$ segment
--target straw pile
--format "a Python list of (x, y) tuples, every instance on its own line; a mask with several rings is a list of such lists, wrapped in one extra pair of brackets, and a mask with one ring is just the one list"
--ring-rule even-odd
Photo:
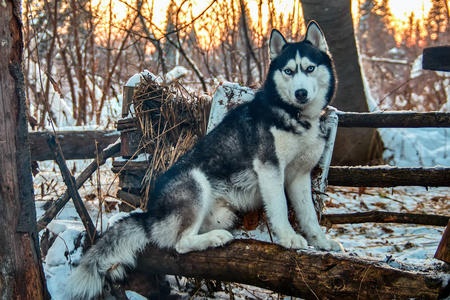
[[(151, 155), (149, 167), (144, 178), (144, 184), (143, 199), (147, 200), (150, 192), (158, 175), (165, 171), (175, 162), (201, 138), (206, 134), (207, 126), (211, 105), (211, 101), (208, 96), (198, 97), (193, 94), (188, 92), (180, 83), (176, 82), (170, 85), (159, 84), (152, 76), (144, 76), (139, 84), (135, 89), (133, 100), (137, 128), (141, 130), (143, 135), (141, 143), (145, 152)], [(144, 210), (147, 203), (144, 203)]]

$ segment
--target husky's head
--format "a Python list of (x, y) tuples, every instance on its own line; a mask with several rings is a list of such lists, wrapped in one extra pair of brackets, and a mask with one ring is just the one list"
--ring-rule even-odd
[(269, 46), (271, 62), (268, 78), (268, 83), (273, 85), (276, 91), (282, 100), (303, 110), (312, 105), (320, 110), (329, 104), (334, 94), (336, 81), (334, 68), (332, 60), (328, 50), (328, 46), (321, 30), (315, 21), (311, 21), (308, 26), (306, 35), (303, 41), (295, 43), (288, 43), (281, 33), (275, 29), (272, 31)]

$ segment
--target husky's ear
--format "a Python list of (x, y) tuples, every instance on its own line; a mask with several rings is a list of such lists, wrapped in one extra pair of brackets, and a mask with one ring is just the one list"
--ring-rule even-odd
[(314, 46), (320, 50), (324, 52), (328, 52), (328, 46), (326, 42), (325, 38), (318, 24), (314, 21), (310, 21), (308, 25), (305, 40), (309, 41)]
[(283, 47), (287, 42), (283, 36), (278, 30), (274, 29), (273, 29), (271, 33), (271, 35), (269, 43), (269, 51), (270, 59), (272, 60), (276, 58), (281, 52)]

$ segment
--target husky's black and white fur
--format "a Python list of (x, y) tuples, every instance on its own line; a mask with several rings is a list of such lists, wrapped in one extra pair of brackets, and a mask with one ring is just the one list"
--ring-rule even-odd
[[(322, 154), (327, 136), (327, 122), (322, 110), (332, 101), (336, 82), (334, 68), (323, 33), (315, 22), (310, 22), (304, 41), (289, 44), (279, 31), (273, 29), (270, 40), (270, 53), (271, 63), (266, 81), (253, 100), (234, 109), (207, 135), (157, 180), (155, 189), (151, 196), (147, 212), (132, 214), (115, 225), (88, 251), (72, 274), (67, 285), (70, 297), (74, 299), (89, 299), (102, 293), (105, 277), (115, 281), (123, 278), (127, 268), (134, 268), (137, 254), (149, 243), (183, 253), (221, 246), (232, 240), (233, 236), (228, 229), (232, 228), (236, 218), (235, 212), (252, 210), (264, 207), (271, 230), (275, 233), (278, 243), (286, 248), (303, 249), (309, 245), (323, 250), (341, 250), (340, 244), (326, 237), (319, 226), (312, 201), (310, 173)], [(302, 235), (296, 233), (289, 223), (287, 197), (292, 202)]]

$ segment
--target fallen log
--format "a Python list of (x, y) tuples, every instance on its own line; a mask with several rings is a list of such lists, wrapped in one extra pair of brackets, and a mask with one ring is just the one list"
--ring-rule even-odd
[(331, 166), (329, 171), (328, 180), (328, 185), (362, 187), (383, 187), (406, 186), (423, 186), (427, 187), (450, 186), (450, 167), (434, 167), (428, 168), (414, 167), (410, 168), (406, 167), (376, 166), (371, 167), (367, 166), (351, 167), (345, 167)]
[(369, 212), (352, 213), (336, 214), (324, 214), (322, 223), (325, 224), (331, 223), (332, 224), (345, 224), (366, 223), (370, 222), (377, 223), (393, 223), (414, 224), (436, 226), (446, 226), (450, 220), (450, 216), (438, 215), (403, 213), (398, 213), (383, 211), (373, 211)]
[(203, 251), (180, 254), (174, 251), (162, 250), (151, 245), (142, 252), (138, 260), (138, 271), (152, 272), (189, 277), (209, 279), (247, 284), (271, 290), (286, 295), (298, 297), (305, 299), (353, 299), (436, 299), (445, 297), (444, 293), (449, 283), (450, 275), (437, 267), (433, 270), (404, 265), (395, 261), (384, 261), (372, 258), (316, 251), (300, 251), (288, 250), (278, 245), (254, 240), (235, 240), (224, 247), (210, 249)]
[[(66, 160), (77, 159), (90, 159), (96, 157), (97, 150), (100, 151), (112, 144), (120, 137), (120, 133), (115, 130), (88, 130), (84, 131), (57, 131), (56, 134), (65, 158)], [(49, 149), (46, 140), (46, 135), (50, 132), (30, 132), (29, 135), (31, 158), (32, 161), (54, 160), (54, 156)], [(97, 141), (97, 149), (95, 143)]]

